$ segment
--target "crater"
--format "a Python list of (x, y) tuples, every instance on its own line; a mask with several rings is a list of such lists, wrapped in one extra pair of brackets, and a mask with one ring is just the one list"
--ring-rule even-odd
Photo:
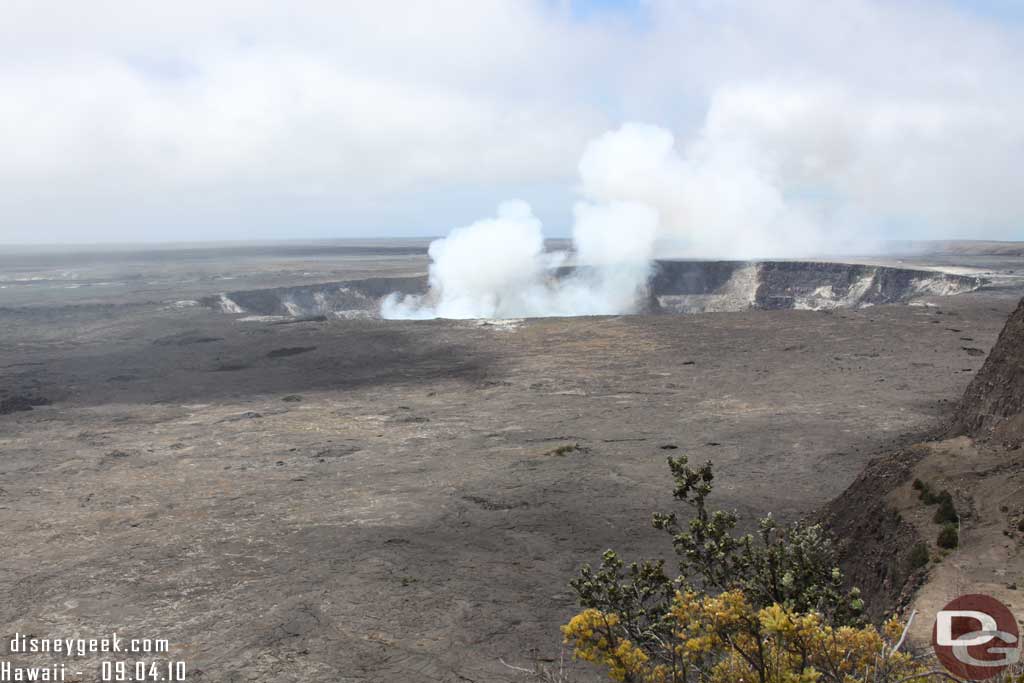
[(720, 312), (785, 309), (816, 310), (865, 307), (882, 304), (908, 303), (926, 296), (948, 296), (976, 290), (986, 284), (983, 278), (925, 270), (846, 263), (789, 261), (739, 262), (659, 261), (650, 284), (650, 310), (677, 313)]
[[(936, 271), (863, 264), (803, 261), (699, 261), (661, 260), (655, 262), (646, 300), (638, 302), (637, 313), (680, 314), (788, 309), (821, 310), (865, 307), (882, 304), (907, 304), (928, 296), (950, 296), (979, 289), (987, 283), (984, 278)], [(330, 319), (380, 318), (381, 301), (391, 293), (423, 295), (428, 289), (427, 277), (377, 278), (288, 287), (228, 292), (202, 299), (201, 304), (216, 310), (253, 319), (279, 321), (319, 321)], [(572, 269), (561, 269), (555, 277), (570, 273)]]

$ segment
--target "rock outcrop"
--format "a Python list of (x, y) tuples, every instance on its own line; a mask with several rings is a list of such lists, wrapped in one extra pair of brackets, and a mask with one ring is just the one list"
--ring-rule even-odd
[(956, 435), (967, 435), (980, 440), (989, 441), (1012, 448), (1019, 448), (1024, 440), (1024, 299), (1010, 317), (983, 366), (967, 388), (958, 406), (951, 432)]
[[(966, 389), (949, 424), (917, 444), (873, 460), (847, 490), (823, 509), (820, 518), (838, 539), (842, 560), (841, 565), (849, 582), (864, 591), (872, 618), (879, 618), (906, 605), (928, 578), (928, 567), (914, 564), (911, 551), (918, 544), (933, 548), (935, 525), (916, 526), (907, 519), (908, 508), (897, 489), (905, 489), (913, 479), (955, 478), (958, 483), (948, 483), (965, 515), (967, 551), (973, 541), (975, 554), (987, 552), (991, 541), (982, 533), (994, 518), (982, 519), (981, 507), (971, 501), (990, 500), (994, 492), (1014, 487), (1008, 478), (1020, 471), (1024, 433), (1024, 303), (1023, 299), (1006, 323), (984, 365)], [(959, 441), (975, 455), (965, 463), (971, 476), (960, 476), (952, 465), (934, 459)], [(1008, 533), (1019, 523), (1017, 508), (1003, 504), (996, 517), (1010, 515), (1014, 521)], [(984, 466), (985, 458), (1000, 463), (998, 467)], [(913, 495), (910, 510), (920, 507)]]

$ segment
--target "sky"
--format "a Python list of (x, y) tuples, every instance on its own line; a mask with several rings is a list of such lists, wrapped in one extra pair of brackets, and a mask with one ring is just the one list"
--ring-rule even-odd
[[(753, 173), (821, 229), (877, 239), (1024, 239), (1024, 11), (1017, 1), (761, 0), (423, 0), (185, 0), (157, 3), (117, 0), (0, 0), (0, 243), (69, 243), (415, 236), (438, 236), (490, 214), (502, 200), (527, 201), (549, 237), (569, 235), (579, 190), (581, 157), (590, 142), (629, 123), (665, 129), (681, 160), (705, 159), (702, 175), (718, 173), (712, 205), (745, 202), (743, 178)], [(679, 173), (682, 185), (663, 188), (668, 194), (700, 192)]]

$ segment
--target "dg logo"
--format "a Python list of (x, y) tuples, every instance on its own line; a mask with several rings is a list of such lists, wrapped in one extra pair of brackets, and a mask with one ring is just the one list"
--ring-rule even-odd
[(1012, 612), (1003, 604), (990, 596), (979, 594), (968, 594), (955, 599), (948, 604), (937, 614), (932, 637), (933, 648), (942, 665), (953, 675), (964, 679), (979, 681), (995, 676), (1020, 659), (1020, 641), (1018, 624)]

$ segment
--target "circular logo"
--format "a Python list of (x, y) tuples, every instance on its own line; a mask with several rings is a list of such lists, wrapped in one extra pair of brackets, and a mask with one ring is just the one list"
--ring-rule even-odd
[(951, 674), (965, 679), (979, 681), (995, 676), (1020, 659), (1020, 634), (1016, 619), (1011, 611), (1003, 604), (990, 596), (979, 594), (968, 594), (955, 599), (948, 604), (937, 614), (932, 636), (933, 649), (941, 663)]

